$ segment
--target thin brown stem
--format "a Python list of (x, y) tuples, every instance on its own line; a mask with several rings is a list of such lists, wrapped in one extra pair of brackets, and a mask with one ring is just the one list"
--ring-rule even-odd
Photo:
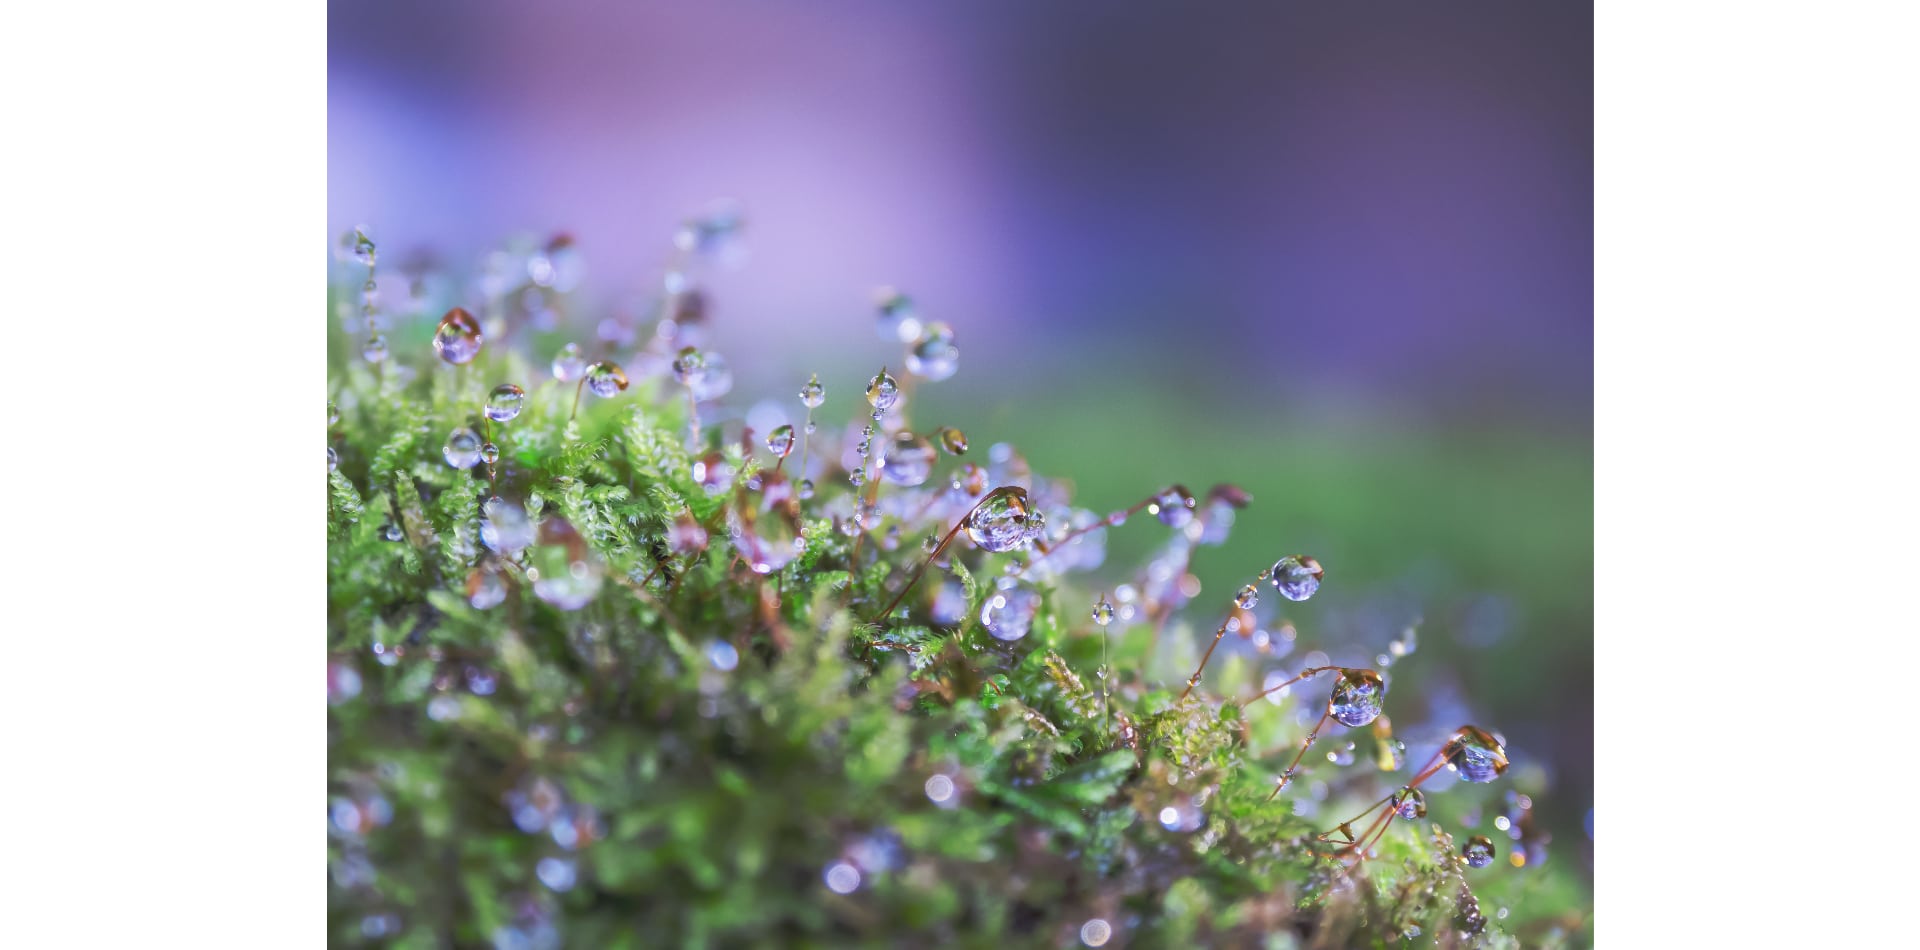
[(1331, 717), (1331, 707), (1324, 713), (1314, 728), (1309, 733), (1303, 742), (1301, 748), (1287, 769), (1277, 781), (1275, 788), (1266, 801), (1271, 802), (1290, 782), (1304, 756), (1313, 743), (1318, 738), (1319, 732)]
[(1254, 703), (1270, 694), (1286, 688), (1304, 679), (1322, 672), (1343, 669), (1336, 666), (1311, 667), (1292, 678), (1284, 682), (1268, 688), (1246, 700), (1242, 701), (1239, 705), (1244, 706)]
[(891, 614), (918, 582), (929, 565), (933, 563), (967, 524), (972, 515), (986, 499), (983, 497), (967, 514), (962, 516), (931, 553), (917, 566), (907, 582), (885, 609), (873, 617), (871, 622), (879, 623)]
[(1184, 702), (1192, 691), (1199, 680), (1206, 666), (1219, 643), (1223, 638), (1232, 619), (1231, 614), (1228, 619), (1221, 624), (1195, 671), (1189, 679), (1177, 702)]
[(577, 418), (577, 412), (580, 404), (581, 396), (584, 388), (585, 378), (584, 372), (580, 380), (576, 387), (576, 393), (569, 419), (570, 422)]

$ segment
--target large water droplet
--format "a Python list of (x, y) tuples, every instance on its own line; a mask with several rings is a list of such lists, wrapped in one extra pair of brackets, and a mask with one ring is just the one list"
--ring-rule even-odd
[(1378, 672), (1370, 669), (1343, 669), (1334, 685), (1330, 702), (1330, 712), (1336, 720), (1351, 728), (1369, 724), (1380, 715), (1386, 690), (1384, 681)]
[(704, 354), (695, 347), (686, 347), (679, 351), (671, 364), (671, 370), (675, 380), (682, 385), (693, 386), (699, 382), (706, 369), (706, 359)]
[(883, 448), (881, 474), (884, 479), (895, 484), (906, 486), (917, 486), (926, 482), (930, 475), (936, 459), (936, 452), (932, 445), (925, 439), (903, 430), (890, 439)]
[(337, 453), (333, 447), (329, 446), (327, 450), (328, 456), (328, 467), (330, 473), (337, 469), (338, 461)]
[(1484, 836), (1475, 835), (1469, 838), (1462, 848), (1462, 855), (1465, 861), (1470, 867), (1477, 868), (1485, 867), (1493, 861), (1495, 854), (1494, 845), (1490, 839)]
[(485, 410), (486, 416), (495, 422), (507, 422), (517, 417), (524, 404), (524, 392), (519, 386), (509, 383), (504, 383), (497, 386), (490, 392)]
[(1016, 486), (1004, 486), (994, 490), (973, 509), (966, 522), (966, 532), (974, 544), (987, 551), (998, 553), (1014, 550), (1030, 543), (1033, 537), (1030, 526), (1034, 512), (1025, 490)]
[(909, 350), (906, 361), (909, 371), (931, 382), (944, 380), (952, 376), (957, 370), (960, 353), (955, 345), (952, 328), (941, 321), (927, 324), (922, 335)]
[(884, 372), (873, 377), (866, 391), (866, 397), (871, 406), (878, 411), (883, 412), (893, 407), (899, 401), (899, 391), (897, 382), (890, 374)]
[(436, 352), (445, 362), (457, 365), (470, 362), (480, 351), (483, 341), (481, 328), (477, 320), (464, 308), (454, 307), (445, 314), (436, 329), (433, 339), (433, 345)]
[(1018, 584), (1009, 588), (996, 590), (987, 597), (982, 606), (980, 620), (983, 626), (993, 637), (1005, 641), (1014, 641), (1024, 638), (1029, 632), (1041, 606), (1042, 597), (1030, 587)]
[(1491, 782), (1507, 770), (1508, 758), (1501, 745), (1495, 737), (1472, 725), (1465, 725), (1459, 729), (1442, 750), (1449, 764), (1453, 766), (1465, 781), (1480, 783)]
[(1427, 807), (1423, 793), (1416, 789), (1405, 789), (1397, 796), (1394, 808), (1399, 817), (1404, 820), (1415, 820), (1426, 817)]
[(1193, 520), (1196, 501), (1194, 497), (1183, 485), (1172, 485), (1157, 495), (1147, 508), (1167, 527), (1181, 528)]
[(572, 381), (579, 378), (586, 366), (579, 347), (576, 343), (569, 342), (563, 346), (553, 359), (551, 365), (551, 372), (555, 379), (562, 382)]
[(535, 536), (534, 528), (524, 510), (516, 503), (495, 497), (487, 500), (483, 505), (479, 532), (482, 543), (489, 549), (501, 555), (512, 557), (533, 543)]
[(1320, 585), (1324, 571), (1316, 559), (1304, 555), (1291, 555), (1278, 560), (1271, 569), (1271, 580), (1274, 587), (1286, 598), (1293, 601), (1305, 601), (1315, 593)]
[(890, 342), (911, 343), (920, 337), (922, 326), (914, 303), (908, 296), (893, 288), (880, 288), (875, 295), (878, 313), (878, 331), (881, 338)]
[(470, 428), (462, 427), (454, 430), (448, 438), (443, 448), (443, 454), (446, 461), (450, 466), (460, 469), (469, 469), (481, 461), (481, 438)]
[(818, 407), (823, 404), (825, 396), (824, 389), (818, 378), (817, 374), (813, 374), (800, 392), (799, 396), (804, 405), (810, 409)]
[(628, 388), (629, 382), (623, 370), (616, 364), (609, 361), (601, 361), (591, 364), (585, 371), (585, 386), (599, 397), (610, 397)]
[(784, 459), (790, 454), (795, 443), (794, 431), (792, 425), (781, 425), (772, 430), (766, 440), (766, 445), (769, 451), (777, 458)]
[(1109, 625), (1114, 617), (1114, 607), (1103, 594), (1092, 610), (1092, 619), (1098, 625), (1104, 627)]

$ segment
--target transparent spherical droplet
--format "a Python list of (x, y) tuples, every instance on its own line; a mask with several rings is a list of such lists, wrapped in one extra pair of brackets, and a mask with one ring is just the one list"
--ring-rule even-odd
[(882, 453), (880, 475), (889, 482), (905, 486), (917, 486), (926, 482), (932, 471), (936, 458), (936, 451), (928, 440), (903, 430), (887, 442)]
[(1327, 753), (1327, 757), (1330, 762), (1339, 766), (1347, 766), (1353, 764), (1356, 760), (1356, 748), (1355, 743), (1349, 742), (1342, 745), (1338, 745)]
[(1080, 938), (1083, 944), (1089, 947), (1104, 947), (1112, 937), (1112, 927), (1105, 919), (1095, 918), (1085, 922), (1080, 930)]
[(513, 420), (520, 413), (524, 403), (524, 392), (519, 386), (509, 383), (504, 383), (497, 386), (490, 392), (485, 409), (486, 417), (497, 422), (505, 422)]
[(1404, 820), (1417, 820), (1425, 817), (1427, 813), (1427, 807), (1423, 793), (1416, 789), (1405, 789), (1397, 796), (1394, 808), (1399, 817)]
[(1257, 606), (1259, 598), (1259, 590), (1257, 586), (1252, 584), (1247, 584), (1241, 588), (1235, 597), (1235, 602), (1238, 607), (1244, 610), (1250, 610)]
[(777, 458), (784, 459), (790, 454), (796, 441), (792, 425), (781, 425), (772, 430), (766, 440), (766, 445), (769, 451)]
[(709, 663), (715, 669), (722, 672), (729, 672), (738, 667), (739, 655), (737, 648), (727, 641), (718, 639), (709, 642), (706, 652)]
[(1025, 490), (1016, 486), (1004, 486), (994, 490), (976, 506), (966, 521), (966, 532), (974, 544), (987, 551), (998, 553), (1010, 551), (1026, 546), (1032, 539), (1030, 525), (1034, 512)]
[(479, 532), (482, 543), (490, 550), (503, 556), (513, 557), (535, 541), (534, 527), (523, 509), (516, 503), (495, 497), (487, 500), (483, 505)]
[(1104, 627), (1109, 625), (1114, 617), (1114, 607), (1103, 594), (1092, 610), (1092, 619), (1098, 625)]
[(489, 466), (496, 464), (500, 456), (500, 451), (497, 445), (492, 442), (485, 442), (481, 449), (481, 458), (483, 462)]
[(941, 321), (927, 324), (922, 335), (909, 350), (906, 361), (909, 371), (931, 382), (941, 381), (953, 376), (957, 369), (960, 352), (955, 345), (951, 327)]
[(908, 296), (893, 288), (879, 288), (875, 295), (877, 305), (878, 331), (880, 338), (890, 342), (911, 343), (920, 337), (922, 326), (914, 303)]
[(899, 400), (899, 390), (897, 382), (891, 375), (883, 371), (882, 373), (873, 377), (866, 391), (866, 397), (869, 403), (875, 410), (883, 412), (893, 407)]
[(1174, 528), (1181, 528), (1192, 521), (1197, 502), (1194, 497), (1183, 485), (1172, 485), (1157, 495), (1149, 505), (1147, 509), (1165, 525)]
[(1324, 573), (1320, 564), (1313, 557), (1302, 555), (1291, 555), (1278, 560), (1271, 569), (1271, 583), (1286, 598), (1293, 601), (1304, 601), (1310, 598), (1319, 588)]
[(1461, 727), (1442, 749), (1449, 764), (1455, 768), (1464, 781), (1479, 783), (1490, 782), (1505, 772), (1510, 762), (1501, 744), (1495, 737), (1472, 725)]
[(1173, 804), (1163, 807), (1158, 814), (1158, 819), (1165, 830), (1184, 833), (1196, 830), (1203, 824), (1204, 816), (1200, 809), (1183, 797)]
[(823, 876), (828, 888), (839, 895), (851, 894), (859, 888), (861, 881), (860, 871), (850, 863), (843, 861), (837, 861), (827, 867)]
[(623, 370), (616, 364), (609, 361), (601, 361), (591, 364), (585, 371), (585, 386), (599, 397), (610, 397), (628, 388), (629, 382)]
[(938, 432), (938, 439), (941, 446), (947, 453), (956, 456), (964, 455), (968, 451), (969, 445), (965, 434), (959, 429), (952, 427), (942, 427)]
[(951, 802), (954, 797), (956, 790), (955, 784), (949, 776), (935, 772), (924, 784), (924, 792), (932, 803), (944, 806)]
[(1349, 727), (1368, 725), (1381, 714), (1386, 688), (1384, 681), (1378, 672), (1370, 669), (1342, 669), (1334, 685), (1330, 702), (1330, 712), (1334, 719)]
[[(557, 893), (563, 893), (572, 889), (577, 881), (577, 865), (573, 859), (549, 856), (541, 859), (536, 866), (536, 875), (543, 884)], [(530, 941), (526, 945), (531, 946), (534, 944)]]
[(340, 415), (336, 407), (332, 401), (329, 401), (327, 405), (328, 417), (328, 426), (330, 427), (338, 424), (340, 420)]
[(825, 394), (824, 389), (818, 378), (817, 374), (812, 374), (808, 382), (799, 392), (799, 398), (808, 409), (817, 408), (824, 403)]
[(570, 342), (563, 346), (553, 359), (551, 365), (551, 373), (556, 380), (563, 382), (572, 381), (579, 378), (584, 371), (586, 363), (577, 344)]
[(507, 587), (497, 571), (487, 567), (476, 567), (469, 574), (466, 580), (466, 594), (470, 605), (476, 609), (485, 610), (498, 605), (506, 599)]
[(481, 439), (471, 428), (462, 427), (454, 430), (449, 436), (443, 448), (443, 455), (448, 465), (459, 469), (468, 469), (479, 463), (481, 458)]
[(982, 626), (995, 638), (1004, 641), (1016, 641), (1027, 636), (1042, 604), (1042, 597), (1036, 592), (1023, 584), (995, 591), (985, 599), (979, 615)]
[(383, 537), (390, 542), (399, 542), (405, 539), (404, 531), (399, 523), (390, 518), (382, 524), (381, 532)]
[(328, 456), (328, 467), (330, 473), (337, 470), (338, 462), (338, 457), (337, 453), (333, 447), (329, 446), (327, 450)]
[(371, 363), (381, 363), (388, 359), (390, 354), (388, 348), (387, 342), (383, 334), (375, 333), (363, 344), (362, 355), (364, 360)]
[(694, 347), (686, 347), (679, 351), (671, 364), (671, 370), (676, 382), (685, 385), (692, 385), (699, 381), (706, 368), (706, 356)]
[(814, 483), (811, 479), (802, 479), (797, 486), (797, 497), (803, 500), (811, 499), (814, 495), (816, 490)]
[(471, 313), (460, 307), (454, 307), (445, 314), (436, 329), (433, 339), (433, 345), (436, 352), (445, 362), (457, 365), (470, 362), (480, 351), (483, 341), (481, 326)]
[(1484, 867), (1492, 863), (1495, 853), (1494, 845), (1490, 839), (1484, 836), (1475, 835), (1469, 838), (1462, 848), (1462, 855), (1469, 867), (1478, 868)]

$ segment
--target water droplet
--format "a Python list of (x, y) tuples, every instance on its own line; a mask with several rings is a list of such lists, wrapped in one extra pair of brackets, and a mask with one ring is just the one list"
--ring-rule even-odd
[(1108, 626), (1114, 618), (1114, 607), (1103, 594), (1092, 610), (1092, 618), (1095, 623), (1103, 627)]
[(1080, 936), (1082, 943), (1089, 947), (1102, 947), (1111, 939), (1112, 933), (1111, 925), (1105, 920), (1098, 917), (1085, 922), (1080, 930)]
[(1468, 865), (1474, 868), (1484, 867), (1492, 863), (1495, 853), (1494, 845), (1490, 839), (1484, 836), (1474, 835), (1463, 845), (1462, 855)]
[(727, 520), (730, 539), (743, 560), (756, 574), (769, 574), (784, 567), (803, 549), (798, 513), (784, 475), (769, 472), (762, 478), (760, 487), (747, 493), (740, 504), (727, 508)]
[(488, 567), (476, 567), (469, 574), (466, 580), (466, 592), (468, 601), (474, 609), (485, 610), (498, 605), (506, 599), (507, 589), (498, 572)]
[(866, 397), (870, 405), (878, 412), (883, 412), (893, 407), (899, 401), (899, 391), (897, 381), (889, 374), (884, 371), (873, 377), (866, 391)]
[(505, 422), (513, 420), (520, 413), (524, 403), (524, 392), (519, 386), (509, 383), (504, 383), (497, 386), (490, 392), (485, 410), (486, 417), (497, 422)]
[(1178, 801), (1161, 809), (1158, 815), (1159, 821), (1166, 830), (1178, 832), (1190, 832), (1198, 829), (1203, 822), (1204, 816), (1200, 809), (1192, 804), (1190, 800), (1183, 797)]
[(338, 461), (337, 453), (333, 447), (329, 446), (327, 450), (328, 456), (328, 467), (330, 473), (337, 469)]
[(332, 401), (329, 401), (327, 405), (328, 415), (328, 427), (338, 424), (340, 419), (340, 415), (336, 407)]
[[(553, 891), (563, 893), (573, 888), (577, 880), (577, 867), (574, 859), (549, 856), (541, 859), (536, 866), (536, 874), (540, 881)], [(533, 945), (529, 940), (528, 945)]]
[(734, 383), (734, 378), (724, 357), (716, 352), (702, 352), (703, 368), (686, 385), (695, 400), (705, 402), (715, 400), (731, 391)]
[(739, 660), (739, 653), (733, 645), (723, 640), (714, 640), (709, 643), (706, 653), (710, 664), (717, 670), (724, 672), (732, 671), (737, 667)]
[(1442, 749), (1448, 763), (1456, 769), (1464, 781), (1479, 783), (1490, 782), (1505, 772), (1508, 766), (1508, 758), (1501, 745), (1493, 736), (1472, 725), (1461, 727)]
[(844, 895), (852, 893), (859, 888), (861, 881), (860, 872), (852, 865), (844, 861), (837, 861), (827, 867), (824, 874), (825, 884), (835, 893)]
[(987, 597), (980, 612), (980, 620), (984, 628), (995, 638), (1004, 641), (1017, 641), (1028, 635), (1041, 606), (1042, 598), (1036, 591), (1024, 585), (1018, 584), (1010, 588), (999, 590)]
[(1427, 813), (1427, 807), (1423, 793), (1416, 789), (1404, 789), (1397, 797), (1394, 806), (1396, 812), (1402, 820), (1417, 820), (1425, 817)]
[(1356, 759), (1356, 747), (1354, 743), (1348, 742), (1329, 751), (1326, 756), (1330, 762), (1339, 766), (1347, 766), (1353, 764)]
[(931, 382), (941, 381), (953, 376), (957, 369), (960, 352), (955, 345), (952, 328), (943, 322), (927, 323), (922, 334), (909, 351), (906, 360), (909, 371)]
[(884, 287), (875, 292), (878, 314), (878, 331), (881, 338), (890, 342), (911, 343), (920, 336), (922, 325), (913, 302), (908, 296), (891, 287)]
[(460, 427), (454, 430), (449, 436), (443, 448), (443, 455), (448, 465), (459, 469), (468, 469), (479, 463), (481, 456), (481, 439), (471, 428)]
[(817, 408), (824, 403), (824, 388), (818, 378), (817, 374), (812, 374), (808, 382), (800, 391), (799, 396), (804, 405), (810, 409)]
[(1257, 606), (1259, 598), (1259, 588), (1253, 584), (1249, 584), (1242, 587), (1235, 597), (1235, 602), (1238, 607), (1244, 610), (1250, 610)]
[(376, 246), (360, 227), (343, 234), (341, 241), (341, 259), (351, 260), (368, 267), (373, 267), (377, 260)]
[(696, 347), (686, 347), (679, 351), (671, 364), (672, 373), (676, 381), (684, 385), (691, 385), (698, 381), (706, 369), (705, 356)]
[(535, 541), (534, 527), (519, 504), (495, 497), (487, 500), (483, 505), (479, 533), (482, 542), (490, 551), (512, 558)]
[(924, 790), (929, 800), (938, 805), (947, 805), (954, 797), (956, 790), (955, 783), (947, 775), (936, 773), (927, 779), (924, 785)]
[(792, 425), (781, 425), (772, 430), (766, 440), (766, 445), (769, 451), (777, 458), (784, 459), (790, 454), (795, 442), (795, 435)]
[(1324, 571), (1316, 559), (1304, 555), (1291, 555), (1278, 560), (1271, 569), (1271, 579), (1274, 587), (1286, 598), (1293, 601), (1305, 601), (1315, 593), (1320, 585)]
[(363, 344), (362, 355), (364, 360), (371, 363), (379, 363), (388, 359), (389, 355), (388, 345), (383, 334), (375, 333)]
[(802, 479), (797, 486), (797, 497), (803, 500), (811, 499), (815, 493), (815, 485), (811, 479)]
[(974, 544), (989, 552), (1002, 553), (1024, 547), (1033, 539), (1030, 524), (1036, 512), (1031, 506), (1025, 490), (1016, 486), (1004, 486), (993, 490), (968, 516), (965, 530)]
[(473, 315), (461, 307), (454, 307), (445, 314), (436, 329), (433, 339), (433, 345), (436, 352), (445, 362), (457, 365), (470, 362), (480, 351), (483, 341), (481, 327)]
[(887, 481), (904, 486), (917, 486), (924, 483), (930, 475), (936, 460), (936, 451), (927, 440), (904, 430), (891, 438), (883, 448), (880, 473)]
[(1333, 687), (1329, 708), (1334, 719), (1350, 727), (1364, 726), (1380, 716), (1386, 690), (1384, 681), (1378, 672), (1370, 669), (1342, 669)]
[(405, 539), (404, 531), (400, 524), (390, 518), (382, 525), (382, 535), (388, 542), (399, 542)]
[(489, 466), (493, 466), (498, 460), (500, 456), (500, 451), (497, 445), (491, 442), (486, 442), (481, 449), (481, 459)]
[(985, 492), (988, 482), (988, 472), (979, 466), (969, 463), (953, 475), (950, 484), (951, 489), (968, 499), (975, 498)]
[(609, 361), (601, 361), (591, 364), (585, 371), (585, 386), (599, 397), (610, 397), (628, 388), (628, 379), (621, 367)]
[(585, 368), (585, 363), (579, 347), (576, 343), (570, 342), (563, 346), (553, 359), (551, 365), (551, 373), (556, 380), (563, 382), (572, 381), (580, 377)]
[(1172, 485), (1157, 495), (1149, 505), (1148, 510), (1156, 516), (1164, 525), (1174, 528), (1181, 528), (1193, 520), (1196, 501), (1192, 494), (1182, 485)]

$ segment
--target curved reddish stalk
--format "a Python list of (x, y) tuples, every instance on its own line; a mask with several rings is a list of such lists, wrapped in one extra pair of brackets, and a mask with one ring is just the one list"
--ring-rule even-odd
[(966, 513), (946, 535), (929, 555), (918, 565), (906, 584), (887, 607), (872, 619), (870, 623), (879, 623), (891, 614), (918, 582), (929, 565), (937, 559), (969, 521), (972, 515), (993, 493), (989, 492)]
[(1271, 802), (1290, 782), (1306, 752), (1317, 739), (1320, 730), (1332, 716), (1331, 705), (1303, 742), (1300, 750), (1288, 768), (1278, 780), (1275, 788), (1266, 801)]
[(1248, 705), (1304, 679), (1322, 672), (1344, 669), (1336, 666), (1311, 667), (1292, 678), (1282, 683), (1266, 689), (1247, 700), (1242, 701), (1239, 705), (1244, 706)]

